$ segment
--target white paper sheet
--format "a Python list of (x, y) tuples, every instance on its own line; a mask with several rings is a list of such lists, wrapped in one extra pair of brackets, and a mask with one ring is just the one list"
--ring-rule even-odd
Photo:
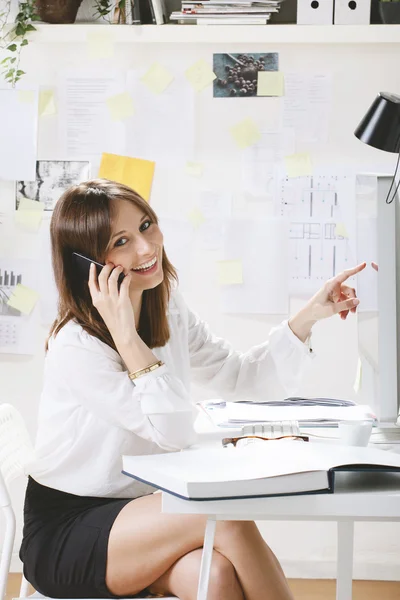
[(226, 229), (226, 224), (227, 222), (221, 219), (216, 220), (214, 219), (206, 219), (200, 226), (198, 231), (199, 241), (199, 250), (216, 251), (223, 251), (224, 240)]
[(38, 289), (40, 296), (39, 304), (41, 325), (50, 326), (57, 317), (58, 292), (56, 286), (54, 278), (51, 256), (51, 247), (49, 225), (49, 221), (44, 221), (40, 234), (40, 267), (38, 281)]
[(101, 72), (91, 71), (69, 70), (61, 73), (59, 80), (59, 120), (61, 151), (62, 155), (70, 159), (81, 157), (89, 160), (98, 166), (102, 152), (124, 154), (125, 146), (125, 127), (126, 121), (112, 121), (106, 102), (107, 98), (125, 91), (125, 81), (122, 72), (106, 70)]
[(188, 221), (164, 216), (159, 216), (159, 225), (164, 237), (164, 247), (169, 260), (177, 270), (179, 278), (179, 288), (183, 291), (190, 286), (192, 245), (193, 235), (193, 228)]
[(232, 193), (229, 191), (213, 190), (201, 190), (199, 200), (199, 208), (204, 220), (199, 226), (197, 231), (198, 237), (198, 249), (209, 251), (222, 251), (223, 247), (227, 221), (231, 217), (232, 207)]
[(319, 143), (327, 141), (329, 129), (329, 121), (331, 108), (332, 82), (331, 76), (326, 74), (285, 73), (285, 94), (283, 104), (282, 123), (283, 127), (289, 127), (295, 130), (297, 142), (306, 142)]
[[(155, 161), (164, 164), (169, 164), (188, 160), (194, 154), (194, 133), (195, 129), (194, 98), (193, 90), (188, 86), (183, 74), (176, 67), (173, 71), (174, 79), (164, 92), (157, 94), (149, 90), (145, 84), (139, 80), (146, 73), (147, 69), (141, 70), (129, 71), (127, 78), (127, 89), (132, 95), (135, 107), (135, 116), (127, 124), (126, 151), (128, 155)], [(167, 68), (171, 71), (171, 65)]]
[(37, 153), (38, 107), (38, 90), (2, 89), (0, 93), (0, 180), (18, 180), (22, 179), (30, 181), (35, 180), (35, 173)]
[(243, 151), (242, 160), (242, 185), (243, 191), (247, 192), (256, 197), (263, 196), (268, 196), (273, 194), (273, 183), (274, 170), (278, 162), (282, 161), (284, 157), (295, 153), (295, 139), (294, 130), (289, 128), (285, 128), (280, 130), (261, 130), (261, 140)]
[(226, 219), (230, 218), (232, 209), (232, 194), (230, 191), (208, 190), (202, 190), (200, 194), (200, 210), (206, 219)]
[(0, 353), (5, 354), (20, 354), (29, 355), (34, 354), (37, 350), (38, 305), (37, 304), (30, 315), (23, 315), (19, 311), (8, 306), (7, 301), (16, 285), (20, 283), (37, 291), (36, 282), (36, 278), (38, 263), (34, 261), (2, 258), (0, 260)]
[(286, 406), (278, 407), (264, 406), (251, 403), (243, 403), (227, 402), (226, 407), (226, 416), (229, 421), (236, 420), (245, 421), (287, 421), (293, 420), (301, 422), (304, 421), (329, 421), (352, 420), (375, 419), (375, 415), (369, 406), (361, 405), (344, 407), (308, 406), (291, 407)]
[[(291, 294), (309, 295), (317, 291), (323, 283), (343, 270), (356, 264), (357, 257), (356, 234), (355, 189), (355, 177), (350, 175), (316, 175), (311, 177), (285, 178), (277, 179), (277, 188), (275, 198), (277, 215), (290, 219), (289, 242), (289, 290)], [(347, 237), (340, 236), (340, 230), (345, 230)]]
[(280, 218), (264, 218), (257, 220), (232, 220), (228, 223), (225, 241), (224, 260), (241, 260), (243, 267), (243, 283), (223, 286), (221, 290), (221, 309), (222, 313), (251, 314), (288, 314), (288, 273), (287, 269), (288, 261), (287, 257), (288, 247), (288, 221)]

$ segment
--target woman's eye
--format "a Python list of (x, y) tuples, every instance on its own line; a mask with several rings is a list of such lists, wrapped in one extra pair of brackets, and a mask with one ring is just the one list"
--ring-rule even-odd
[(149, 228), (152, 222), (149, 220), (147, 220), (141, 225), (140, 230), (140, 231), (144, 231)]
[(127, 238), (120, 238), (115, 244), (115, 246), (120, 246), (125, 245), (126, 241), (127, 243)]

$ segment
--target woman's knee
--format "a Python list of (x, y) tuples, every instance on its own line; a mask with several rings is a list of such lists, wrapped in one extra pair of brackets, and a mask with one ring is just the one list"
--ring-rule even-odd
[(208, 594), (208, 600), (243, 600), (244, 598), (243, 591), (236, 574), (235, 568), (229, 560), (217, 552), (214, 552), (210, 571)]
[(217, 523), (214, 547), (223, 554), (225, 554), (224, 550), (228, 549), (234, 544), (240, 544), (249, 536), (259, 533), (256, 524), (252, 521), (220, 521)]

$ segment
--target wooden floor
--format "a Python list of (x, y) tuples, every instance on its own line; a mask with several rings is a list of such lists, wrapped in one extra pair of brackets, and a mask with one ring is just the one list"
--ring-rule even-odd
[[(400, 582), (362, 581), (355, 581), (353, 584), (353, 600), (400, 600)], [(335, 580), (321, 580), (291, 579), (290, 584), (294, 594), (295, 600), (335, 600)], [(6, 600), (10, 600), (14, 597), (18, 597), (21, 575), (13, 572), (10, 576), (8, 584)]]

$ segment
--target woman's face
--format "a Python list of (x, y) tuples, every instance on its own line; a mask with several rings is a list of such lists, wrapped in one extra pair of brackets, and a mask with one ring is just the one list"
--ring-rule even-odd
[(125, 274), (132, 273), (131, 289), (141, 291), (154, 288), (163, 281), (162, 259), (163, 247), (163, 236), (157, 224), (153, 222), (149, 216), (131, 202), (120, 200), (116, 202), (115, 211), (112, 221), (112, 228), (110, 244), (106, 257), (106, 262), (110, 262), (117, 266), (122, 266)]

